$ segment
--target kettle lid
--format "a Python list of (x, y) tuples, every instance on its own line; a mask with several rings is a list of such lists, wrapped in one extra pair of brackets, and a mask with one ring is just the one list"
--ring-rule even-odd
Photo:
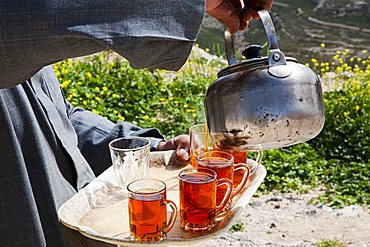
[[(261, 55), (261, 51), (262, 47), (258, 45), (252, 45), (244, 49), (242, 53), (246, 60), (230, 65), (227, 67), (222, 69), (217, 73), (218, 77), (226, 76), (226, 75), (237, 72), (246, 71), (251, 71), (255, 69), (262, 68), (267, 68), (271, 65), (269, 62), (269, 57), (266, 56), (262, 57)], [(297, 59), (293, 57), (286, 57), (284, 56), (285, 61), (288, 62), (293, 62), (298, 63)], [(280, 76), (279, 75), (279, 74), (275, 73), (277, 77), (287, 77), (290, 73), (283, 73), (284, 76), (280, 73)], [(287, 68), (283, 69), (287, 71)], [(282, 69), (284, 68), (280, 68), (278, 69)]]

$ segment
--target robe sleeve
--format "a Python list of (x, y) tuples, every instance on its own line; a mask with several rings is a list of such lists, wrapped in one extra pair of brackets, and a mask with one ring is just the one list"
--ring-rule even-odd
[(64, 1), (56, 0), (31, 0), (29, 1), (0, 1), (0, 88), (11, 87), (22, 82), (30, 77), (46, 65), (68, 58), (91, 54), (106, 49), (112, 49), (127, 59), (134, 68), (157, 68), (171, 70), (178, 70), (185, 62), (197, 37), (205, 11), (205, 0), (166, 0), (162, 1), (154, 0), (95, 0), (91, 1), (83, 0), (68, 0)]

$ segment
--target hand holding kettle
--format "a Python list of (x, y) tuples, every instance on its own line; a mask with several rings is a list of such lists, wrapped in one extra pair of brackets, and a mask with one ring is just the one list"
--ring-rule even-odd
[(257, 14), (257, 10), (263, 10), (261, 9), (269, 10), (272, 6), (273, 0), (211, 0), (207, 0), (206, 5), (206, 12), (224, 24), (232, 34), (239, 30), (243, 30), (247, 28), (249, 20), (253, 18), (259, 18), (259, 15)]

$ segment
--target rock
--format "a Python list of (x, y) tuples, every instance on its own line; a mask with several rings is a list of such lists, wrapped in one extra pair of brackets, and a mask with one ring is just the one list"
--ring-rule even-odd
[(366, 1), (350, 0), (345, 1), (327, 0), (313, 0), (313, 2), (318, 6), (314, 9), (316, 10), (321, 9), (328, 13), (332, 14), (334, 13), (336, 17), (353, 16), (363, 16), (370, 17), (370, 3)]
[(348, 217), (360, 216), (363, 212), (363, 208), (361, 206), (357, 205), (350, 205), (352, 206), (347, 206), (342, 209), (339, 209), (336, 213), (337, 216)]
[(276, 202), (284, 200), (283, 199), (283, 198), (279, 196), (275, 196), (277, 197), (272, 197), (266, 200), (265, 203), (268, 204), (266, 203), (273, 201), (271, 202)]
[(348, 245), (345, 246), (348, 247), (370, 247), (370, 244), (366, 243), (352, 243)]
[(262, 202), (258, 201), (254, 201), (250, 203), (250, 206), (253, 207), (257, 207), (262, 205)]
[(320, 205), (318, 208), (322, 209), (324, 212), (329, 212), (330, 213), (334, 211), (331, 207), (324, 205)]

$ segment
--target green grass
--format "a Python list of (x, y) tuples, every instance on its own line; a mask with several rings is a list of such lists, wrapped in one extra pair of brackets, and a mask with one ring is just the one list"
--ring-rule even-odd
[(322, 240), (322, 241), (314, 245), (317, 247), (342, 247), (344, 246), (343, 242), (342, 242), (338, 240)]

